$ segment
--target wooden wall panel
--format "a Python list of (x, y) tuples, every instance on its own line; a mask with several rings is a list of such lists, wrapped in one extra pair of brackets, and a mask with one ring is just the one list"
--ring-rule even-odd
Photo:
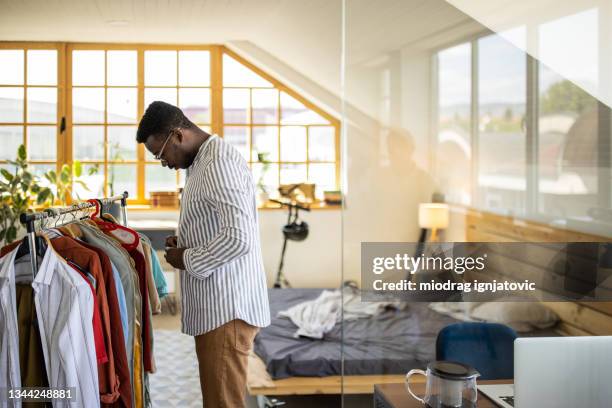
[[(557, 228), (535, 222), (521, 220), (506, 216), (502, 216), (470, 209), (464, 209), (454, 216), (465, 216), (466, 238), (467, 242), (531, 242), (535, 243), (560, 242), (612, 242), (612, 238), (600, 236)], [(588, 335), (612, 335), (612, 302), (543, 302), (560, 316), (561, 321), (556, 330), (563, 335), (579, 336)], [(558, 283), (562, 283), (563, 277), (556, 274), (546, 266), (551, 264), (551, 251), (544, 246), (533, 246), (534, 252), (517, 257), (512, 254), (494, 253), (488, 257), (494, 275), (508, 279), (518, 280), (527, 279), (540, 283), (545, 279), (549, 282), (558, 278)], [(491, 274), (479, 278), (491, 279), (496, 278)]]

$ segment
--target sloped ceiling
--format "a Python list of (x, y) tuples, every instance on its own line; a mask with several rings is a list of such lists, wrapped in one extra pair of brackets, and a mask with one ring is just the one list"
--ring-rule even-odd
[[(223, 44), (232, 41), (247, 41), (251, 42), (334, 94), (339, 95), (342, 40), (342, 0), (87, 0), (0, 0), (0, 40), (96, 42), (169, 43), (201, 44), (206, 43)], [(417, 43), (472, 20), (442, 0), (348, 0), (346, 4), (346, 24), (347, 64), (360, 63), (377, 58), (386, 52)]]

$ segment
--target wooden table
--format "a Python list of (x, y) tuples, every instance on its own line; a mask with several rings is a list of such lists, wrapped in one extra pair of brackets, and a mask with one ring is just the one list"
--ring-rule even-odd
[[(403, 382), (399, 384), (376, 384), (374, 388), (374, 408), (424, 408), (424, 405), (419, 402), (408, 393)], [(478, 408), (500, 408), (480, 392), (478, 394)], [(425, 383), (411, 383), (411, 388), (415, 394), (420, 396), (424, 395), (425, 389)], [(478, 385), (493, 384), (511, 384), (512, 382), (508, 380), (492, 380), (486, 381), (478, 381)]]

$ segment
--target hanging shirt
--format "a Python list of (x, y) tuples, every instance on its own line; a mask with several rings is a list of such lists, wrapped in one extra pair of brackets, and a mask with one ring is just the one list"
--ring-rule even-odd
[(118, 381), (116, 385), (118, 389), (119, 395), (118, 399), (113, 396), (101, 396), (103, 408), (107, 404), (118, 407), (132, 407), (132, 401), (130, 376), (127, 359), (123, 330), (118, 330), (122, 325), (120, 307), (112, 264), (108, 256), (100, 249), (84, 242), (80, 241), (80, 245), (95, 252), (100, 260), (101, 272), (106, 286), (105, 288), (108, 304), (110, 329), (110, 339), (112, 344), (113, 356), (113, 361), (110, 362), (112, 370), (116, 373)]
[[(21, 378), (19, 360), (19, 342), (17, 313), (16, 294), (14, 262), (17, 251), (17, 248), (0, 258), (0, 388), (16, 388), (21, 387)], [(21, 401), (13, 400), (8, 400), (8, 408), (21, 408)]]
[(127, 307), (125, 293), (124, 289), (121, 283), (120, 275), (115, 264), (111, 262), (114, 278), (118, 300), (120, 313), (121, 323), (124, 340), (127, 350), (129, 327), (128, 320)]
[(120, 280), (123, 287), (126, 299), (128, 328), (127, 339), (127, 355), (133, 394), (134, 407), (140, 407), (135, 401), (142, 401), (142, 371), (141, 367), (137, 367), (137, 361), (142, 360), (138, 355), (140, 349), (142, 351), (140, 334), (141, 310), (142, 299), (138, 285), (138, 277), (135, 269), (135, 265), (126, 250), (114, 239), (109, 237), (96, 227), (84, 222), (79, 222), (77, 226), (85, 241), (91, 245), (101, 249), (108, 255), (112, 263), (116, 266), (120, 276)]
[(32, 285), (35, 291), (35, 301), (49, 386), (61, 388), (76, 387), (75, 400), (55, 400), (54, 408), (70, 408), (76, 406), (86, 408), (99, 408), (100, 404), (98, 381), (98, 374), (94, 345), (92, 322), (94, 304), (92, 292), (88, 282), (72, 269), (49, 245), (40, 264), (38, 272)]
[[(50, 240), (51, 244), (58, 254), (76, 265), (82, 270), (90, 272), (96, 280), (97, 284), (95, 291), (96, 304), (100, 313), (104, 341), (107, 357), (106, 362), (99, 363), (99, 388), (101, 395), (101, 400), (105, 403), (111, 403), (117, 400), (120, 396), (119, 389), (119, 380), (116, 369), (113, 345), (113, 334), (111, 331), (111, 315), (107, 293), (108, 288), (102, 268), (101, 261), (96, 251), (89, 249), (71, 237), (60, 237)], [(112, 271), (109, 271), (110, 277), (112, 277)], [(121, 345), (123, 345), (123, 339), (121, 339)]]
[(149, 238), (145, 234), (140, 234), (141, 240), (147, 243), (149, 247), (150, 251), (151, 263), (153, 276), (157, 293), (160, 299), (168, 295), (168, 289), (167, 282), (160, 263), (157, 253), (153, 247)]
[(215, 135), (202, 144), (189, 170), (181, 201), (178, 237), (178, 248), (187, 248), (183, 254), (185, 272), (181, 273), (182, 331), (193, 336), (208, 332), (234, 319), (240, 319), (254, 326), (264, 327), (270, 324), (270, 315), (266, 279), (260, 246), (257, 209), (254, 184), (248, 164), (236, 149)]

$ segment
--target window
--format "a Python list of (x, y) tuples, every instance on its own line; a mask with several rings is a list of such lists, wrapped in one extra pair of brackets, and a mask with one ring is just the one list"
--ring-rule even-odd
[(471, 204), (471, 161), (472, 157), (471, 124), (471, 44), (466, 43), (439, 52), (437, 56), (438, 76), (438, 107), (436, 149), (436, 174), (440, 187), (447, 195), (447, 200), (466, 205)]
[[(477, 187), (477, 203), (478, 207), (495, 211), (511, 208), (515, 213), (524, 214), (526, 209), (526, 131), (525, 124), (526, 102), (526, 70), (527, 62), (525, 53), (500, 35), (490, 35), (477, 40), (478, 72), (478, 119), (477, 136), (478, 140)], [(519, 29), (515, 35), (524, 39), (524, 30)]]
[[(81, 198), (114, 195), (127, 190), (132, 204), (148, 204), (150, 191), (174, 191), (184, 183), (184, 174), (164, 169), (135, 138), (138, 121), (150, 102), (160, 100), (179, 106), (190, 120), (205, 131), (218, 134), (237, 148), (252, 168), (254, 180), (260, 188), (274, 196), (280, 183), (311, 182), (316, 184), (319, 198), (325, 190), (337, 189), (339, 177), (339, 122), (276, 80), (221, 46), (167, 46), (116, 44), (59, 44), (47, 47), (28, 43), (2, 43), (0, 49), (0, 137), (4, 145), (0, 159), (0, 166), (6, 167), (6, 160), (14, 158), (18, 146), (25, 142), (29, 158), (38, 173), (75, 160), (82, 162), (87, 189), (75, 184), (74, 191)], [(58, 125), (65, 116), (66, 131), (59, 138)]]
[(59, 78), (57, 69), (60, 51), (56, 46), (37, 46), (26, 44), (2, 44), (0, 48), (0, 105), (0, 142), (2, 146), (0, 157), (0, 167), (11, 169), (6, 160), (14, 160), (19, 145), (24, 144), (27, 149), (28, 159), (31, 164), (33, 172), (40, 176), (49, 170), (56, 169), (58, 158), (58, 96)]
[[(599, 108), (597, 99), (582, 88), (559, 74), (548, 66), (541, 63), (539, 71), (539, 114), (538, 123), (539, 129), (538, 208), (539, 212), (559, 217), (579, 217), (590, 213), (599, 206), (598, 178), (599, 174), (598, 158), (599, 142)], [(553, 66), (562, 68), (569, 77), (581, 79), (595, 89), (597, 88), (597, 27), (598, 23), (596, 10), (591, 10), (552, 21), (539, 27), (539, 46), (543, 61), (549, 61)], [(580, 32), (579, 39), (572, 38), (572, 33)], [(567, 54), (578, 58), (567, 59)]]
[(316, 108), (306, 106), (308, 102), (291, 93), (283, 87), (277, 85), (237, 60), (235, 56), (224, 53), (223, 58), (223, 134), (225, 139), (236, 147), (251, 166), (254, 178), (260, 189), (276, 196), (278, 185), (305, 182), (315, 183), (317, 198), (322, 198), (324, 191), (337, 189), (337, 126), (332, 125), (331, 118), (326, 118)]
[[(590, 93), (599, 88), (601, 64), (599, 53), (602, 32), (598, 28), (601, 17), (595, 8), (534, 26), (519, 27), (500, 34), (486, 34), (469, 41), (435, 52), (436, 103), (435, 168), (439, 187), (449, 202), (473, 206), (479, 209), (512, 215), (520, 215), (540, 221), (570, 223), (576, 228), (602, 235), (608, 234), (600, 224), (612, 207), (612, 171), (610, 167), (610, 109)], [(517, 45), (525, 44), (527, 37), (538, 44), (541, 61), (529, 56)], [(478, 122), (470, 126), (470, 118), (477, 118)]]

